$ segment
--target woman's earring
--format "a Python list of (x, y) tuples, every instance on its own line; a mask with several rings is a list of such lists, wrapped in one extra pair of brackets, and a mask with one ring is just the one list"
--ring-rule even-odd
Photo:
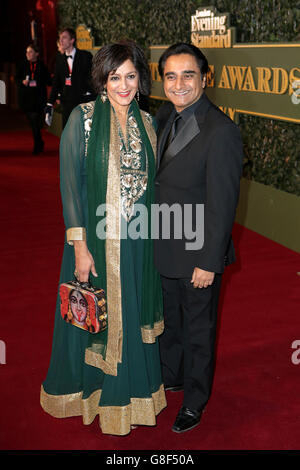
[(136, 94), (136, 98), (138, 102), (140, 97), (139, 93), (139, 89)]
[(107, 92), (105, 88), (101, 93), (100, 96), (101, 101), (104, 103), (106, 102), (107, 98)]

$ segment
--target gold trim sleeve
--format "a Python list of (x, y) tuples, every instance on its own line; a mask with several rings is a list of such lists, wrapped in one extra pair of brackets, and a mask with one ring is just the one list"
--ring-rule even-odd
[(74, 227), (67, 229), (66, 233), (67, 241), (68, 244), (73, 246), (73, 241), (79, 240), (80, 241), (86, 241), (86, 229), (83, 227)]
[(141, 328), (142, 336), (143, 343), (154, 343), (156, 339), (156, 337), (163, 333), (164, 329), (164, 322), (162, 319), (162, 321), (155, 323), (153, 328), (149, 329), (147, 327), (143, 327)]

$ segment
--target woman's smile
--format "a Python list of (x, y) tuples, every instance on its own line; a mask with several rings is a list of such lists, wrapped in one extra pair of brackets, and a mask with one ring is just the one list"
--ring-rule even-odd
[(118, 92), (119, 96), (124, 97), (128, 97), (130, 95), (130, 91), (126, 91), (128, 92)]

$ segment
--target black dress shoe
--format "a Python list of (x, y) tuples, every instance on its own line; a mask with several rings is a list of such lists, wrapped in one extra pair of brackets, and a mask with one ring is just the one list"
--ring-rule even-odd
[(172, 428), (172, 431), (179, 433), (185, 432), (192, 429), (197, 426), (200, 422), (202, 414), (202, 411), (192, 410), (186, 407), (182, 407), (179, 412), (177, 416), (174, 424)]
[(183, 389), (183, 384), (178, 384), (180, 385), (175, 385), (173, 386), (169, 385), (165, 385), (164, 388), (165, 391), (170, 391), (175, 392), (184, 390)]

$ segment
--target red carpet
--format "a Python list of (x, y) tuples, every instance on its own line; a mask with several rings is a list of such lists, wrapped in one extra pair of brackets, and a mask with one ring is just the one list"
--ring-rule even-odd
[(51, 449), (114, 450), (146, 449), (155, 450), (224, 450), (228, 449), (239, 450), (292, 450), (300, 447), (300, 366), (292, 363), (292, 342), (300, 338), (299, 302), (300, 298), (300, 255), (236, 224), (234, 230), (234, 238), (239, 256), (238, 262), (226, 272), (222, 299), (216, 371), (213, 393), (200, 426), (183, 435), (174, 434), (170, 429), (181, 402), (182, 394), (167, 392), (168, 407), (159, 415), (157, 427), (140, 427), (125, 437), (102, 436), (96, 419), (91, 426), (84, 426), (80, 418), (56, 419), (44, 413), (39, 404), (40, 385), (46, 375), (51, 349), (53, 320), (64, 233), (59, 188), (58, 157), (58, 139), (45, 132), (46, 149), (43, 155), (31, 156), (31, 135), (25, 127), (15, 132), (7, 131), (0, 133), (1, 269), (1, 310), (0, 339), (6, 344), (6, 363), (0, 365), (0, 449), (13, 450)]

